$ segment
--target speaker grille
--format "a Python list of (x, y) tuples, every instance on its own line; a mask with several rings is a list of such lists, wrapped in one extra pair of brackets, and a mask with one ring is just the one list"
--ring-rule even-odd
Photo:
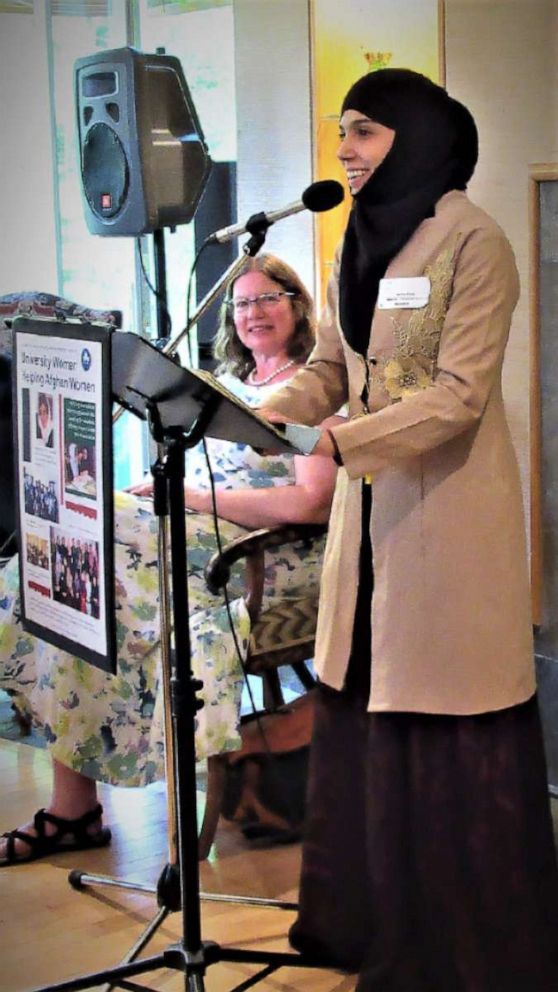
[(97, 123), (90, 128), (86, 135), (83, 148), (82, 169), (83, 188), (92, 211), (100, 218), (114, 217), (119, 213), (126, 201), (129, 184), (129, 168), (123, 145), (114, 130), (104, 123)]
[(84, 208), (87, 225), (92, 233), (111, 236), (136, 236), (163, 228), (189, 222), (193, 217), (209, 175), (211, 162), (197, 115), (178, 59), (159, 53), (144, 55), (129, 46), (78, 59), (75, 64), (75, 83)]

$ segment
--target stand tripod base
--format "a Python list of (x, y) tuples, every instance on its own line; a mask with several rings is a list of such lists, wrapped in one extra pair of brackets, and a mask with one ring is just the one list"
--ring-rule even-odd
[[(137, 963), (141, 970), (152, 970), (150, 962), (159, 961), (154, 967), (171, 967), (165, 960), (185, 960), (176, 956), (178, 946), (182, 955), (188, 955), (186, 951), (178, 945), (174, 945), (161, 956), (136, 962), (138, 957), (170, 914), (181, 909), (179, 866), (167, 864), (163, 870), (156, 886), (90, 873), (75, 869), (70, 872), (68, 878), (71, 886), (78, 891), (93, 885), (156, 895), (159, 909), (135, 943), (129, 950), (118, 966), (107, 971), (48, 987), (48, 992), (92, 987), (98, 983), (104, 983), (102, 992), (108, 992), (116, 986), (132, 989), (126, 978), (138, 972), (123, 970)], [(275, 908), (296, 912), (299, 904), (273, 899), (200, 892), (200, 900), (248, 906)], [(270, 954), (264, 955), (264, 959), (249, 958), (256, 963), (267, 963), (267, 967), (241, 984), (234, 992), (247, 989), (272, 973), (284, 964), (303, 966), (300, 955), (286, 952), (278, 963), (270, 964)], [(217, 944), (210, 942), (204, 945), (206, 955), (204, 966), (218, 960), (226, 960), (224, 954), (237, 952), (223, 952)], [(188, 977), (188, 989), (203, 989), (203, 982), (198, 973), (194, 971)], [(47, 992), (47, 990), (35, 990), (35, 992)], [(217, 948), (220, 956), (215, 957)], [(245, 960), (235, 957), (231, 960)]]
[[(180, 888), (176, 897), (173, 888), (173, 877), (178, 883), (175, 866), (167, 865), (156, 886), (123, 880), (116, 878), (84, 872), (76, 869), (70, 872), (68, 879), (74, 889), (80, 890), (90, 885), (113, 887), (151, 894), (157, 894), (159, 905), (167, 908), (168, 912), (180, 910)], [(250, 906), (276, 908), (295, 912), (299, 908), (297, 903), (259, 897), (254, 897), (213, 893), (208, 893), (201, 891), (199, 895), (201, 900)]]
[(125, 962), (110, 969), (88, 974), (75, 979), (32, 991), (35, 992), (67, 992), (73, 992), (96, 987), (108, 982), (110, 988), (118, 987), (136, 992), (155, 992), (147, 987), (128, 982), (129, 978), (160, 969), (170, 969), (181, 971), (185, 976), (185, 988), (194, 992), (203, 992), (204, 986), (203, 977), (208, 966), (221, 962), (231, 962), (264, 965), (257, 973), (233, 988), (229, 992), (243, 992), (282, 967), (298, 967), (319, 969), (327, 966), (296, 953), (284, 952), (249, 951), (238, 948), (224, 948), (213, 942), (204, 942), (197, 953), (188, 952), (182, 944), (169, 945), (161, 954), (131, 962)]

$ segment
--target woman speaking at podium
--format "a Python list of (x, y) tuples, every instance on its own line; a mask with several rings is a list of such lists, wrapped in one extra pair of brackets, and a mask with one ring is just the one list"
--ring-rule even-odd
[(519, 473), (504, 409), (501, 382), (502, 362), (519, 288), (514, 255), (502, 230), (465, 192), (477, 160), (477, 128), (468, 110), (425, 77), (405, 69), (385, 69), (365, 75), (351, 87), (341, 107), (339, 156), (355, 199), (329, 286), (327, 307), (309, 363), (269, 401), (269, 410), (305, 424), (317, 424), (348, 400), (350, 421), (324, 431), (316, 449), (336, 456), (340, 465), (323, 567), (314, 665), (321, 681), (316, 702), (298, 917), (290, 933), (292, 945), (318, 962), (358, 973), (357, 992), (550, 992), (558, 987), (558, 881), (542, 738), (537, 707), (524, 517)]
[[(112, 676), (26, 634), (18, 622), (18, 565), (16, 556), (0, 574), (0, 687), (14, 692), (44, 734), (53, 762), (53, 791), (49, 805), (30, 822), (0, 839), (0, 860), (4, 865), (39, 858), (64, 850), (107, 844), (111, 833), (102, 823), (102, 811), (97, 801), (96, 780), (118, 785), (141, 786), (164, 776), (164, 725), (160, 684), (157, 538), (159, 525), (148, 498), (152, 489), (151, 477), (128, 492), (115, 494), (115, 559), (118, 638), (117, 672)], [(312, 299), (294, 271), (276, 257), (261, 255), (247, 262), (227, 292), (216, 343), (221, 382), (249, 405), (260, 405), (277, 385), (288, 380), (307, 357), (315, 341)], [(241, 747), (238, 726), (243, 675), (222, 598), (211, 596), (204, 582), (204, 566), (216, 548), (207, 465), (201, 447), (188, 453), (186, 489), (190, 621), (193, 671), (203, 682), (204, 707), (197, 713), (196, 750), (198, 759)], [(327, 521), (337, 468), (330, 457), (265, 456), (246, 446), (207, 439), (216, 488), (216, 506), (223, 544), (254, 529), (278, 524)], [(317, 541), (312, 548), (281, 548), (274, 552), (265, 578), (264, 609), (275, 602), (317, 595), (323, 546)], [(233, 617), (243, 650), (248, 641), (250, 621), (243, 599), (241, 574), (233, 573), (229, 589)]]

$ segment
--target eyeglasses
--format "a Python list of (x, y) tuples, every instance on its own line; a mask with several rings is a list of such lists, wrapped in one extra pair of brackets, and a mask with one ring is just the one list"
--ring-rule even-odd
[(297, 294), (292, 291), (280, 291), (276, 292), (265, 293), (250, 297), (239, 297), (227, 300), (226, 303), (227, 307), (233, 310), (236, 315), (247, 313), (250, 304), (257, 304), (267, 309), (271, 309), (278, 305), (282, 297), (293, 297)]

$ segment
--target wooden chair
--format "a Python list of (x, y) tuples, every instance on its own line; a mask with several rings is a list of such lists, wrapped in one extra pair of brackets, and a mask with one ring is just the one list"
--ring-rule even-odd
[[(231, 542), (211, 558), (205, 570), (206, 581), (211, 592), (218, 594), (229, 579), (232, 564), (245, 558), (246, 564), (246, 603), (252, 624), (245, 668), (246, 674), (261, 676), (263, 684), (263, 714), (273, 714), (280, 721), (291, 709), (284, 701), (279, 670), (283, 666), (290, 666), (306, 693), (315, 687), (315, 679), (304, 663), (313, 657), (318, 605), (317, 594), (262, 611), (266, 551), (288, 544), (303, 542), (308, 545), (326, 533), (326, 525), (290, 525), (258, 530)], [(228, 762), (235, 756), (228, 753), (208, 758), (206, 806), (199, 838), (199, 859), (208, 857), (223, 807)], [(308, 715), (290, 724), (290, 745), (293, 749), (308, 743)], [(261, 737), (258, 746), (265, 751)], [(251, 719), (249, 714), (240, 724)]]

